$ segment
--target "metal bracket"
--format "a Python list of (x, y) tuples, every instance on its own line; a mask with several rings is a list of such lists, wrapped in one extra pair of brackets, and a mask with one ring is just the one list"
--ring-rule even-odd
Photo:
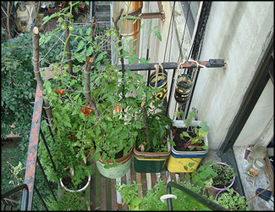
[(160, 21), (165, 21), (165, 14), (163, 8), (162, 2), (161, 1), (157, 1), (159, 12), (147, 13), (138, 13), (140, 12), (142, 8), (141, 7), (139, 8), (135, 11), (129, 14), (127, 15), (129, 15), (145, 19), (161, 18), (160, 19), (162, 20)]

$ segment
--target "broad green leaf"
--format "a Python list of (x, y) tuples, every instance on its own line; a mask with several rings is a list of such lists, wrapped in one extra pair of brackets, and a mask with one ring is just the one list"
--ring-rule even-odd
[(83, 41), (80, 41), (78, 44), (78, 46), (76, 52), (77, 52), (83, 48), (85, 44)]

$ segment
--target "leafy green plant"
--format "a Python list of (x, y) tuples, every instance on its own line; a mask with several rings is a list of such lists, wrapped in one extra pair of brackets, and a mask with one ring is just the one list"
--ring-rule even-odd
[(59, 196), (57, 201), (51, 196), (45, 201), (47, 206), (50, 211), (87, 211), (89, 206), (92, 204), (89, 198), (82, 193), (84, 192), (66, 192)]
[[(141, 191), (137, 191), (140, 184), (137, 184), (134, 180), (132, 184), (124, 184), (120, 186), (116, 184), (116, 188), (120, 193), (123, 200), (123, 204), (127, 204), (130, 210), (136, 210), (157, 211), (161, 210), (168, 211), (167, 203), (163, 203), (160, 199), (160, 197), (166, 194), (166, 186), (162, 180), (161, 180), (155, 184), (154, 188), (148, 190), (146, 194), (143, 198), (139, 198), (138, 195)], [(177, 189), (172, 189), (173, 194), (177, 196), (177, 199), (172, 199), (173, 210), (187, 211), (194, 210), (208, 210), (210, 209), (201, 204), (195, 199)], [(198, 185), (192, 185), (185, 182), (180, 183), (180, 184), (197, 193), (200, 193), (201, 189)]]
[[(172, 122), (171, 118), (163, 115), (164, 108), (161, 104), (162, 100), (156, 100), (153, 98), (148, 98), (148, 102), (144, 102), (144, 108), (141, 114), (137, 112), (136, 121), (141, 123), (145, 123), (143, 128), (140, 129), (137, 137), (136, 144), (136, 149), (140, 149), (142, 144), (145, 152), (163, 152), (167, 151), (167, 142), (170, 142), (171, 145), (175, 145), (173, 141), (167, 138), (169, 131), (172, 127)], [(146, 118), (146, 123), (145, 121)]]
[[(52, 18), (58, 18), (59, 26), (51, 32), (42, 36), (39, 42), (40, 46), (47, 45), (53, 38), (57, 37), (57, 42), (61, 42), (61, 48), (60, 52), (55, 54), (57, 61), (51, 63), (50, 67), (45, 67), (45, 72), (41, 72), (42, 78), (50, 71), (56, 75), (50, 79), (44, 78), (43, 84), (45, 88), (43, 91), (44, 98), (49, 101), (53, 117), (53, 130), (56, 131), (55, 138), (58, 145), (65, 145), (71, 152), (74, 148), (72, 157), (86, 161), (85, 149), (90, 148), (94, 151), (94, 156), (97, 161), (100, 157), (105, 164), (105, 168), (118, 165), (114, 160), (121, 155), (125, 156), (132, 148), (138, 134), (137, 129), (141, 128), (141, 123), (135, 121), (133, 114), (139, 110), (139, 104), (146, 99), (151, 98), (152, 91), (148, 88), (143, 80), (143, 76), (126, 69), (119, 70), (117, 67), (119, 58), (122, 64), (125, 58), (132, 64), (138, 62), (132, 54), (134, 47), (129, 50), (122, 44), (126, 38), (122, 38), (115, 22), (113, 27), (104, 31), (101, 35), (94, 36), (94, 29), (92, 25), (85, 31), (79, 29), (74, 23), (72, 17), (72, 8), (76, 3), (69, 2), (69, 7), (65, 8), (58, 12), (44, 18), (44, 24)], [(111, 34), (118, 39), (114, 43), (115, 47), (116, 61), (111, 61), (103, 47), (110, 43), (109, 34)], [(71, 55), (71, 59), (68, 59), (68, 53), (66, 47), (70, 44), (71, 40), (78, 43), (76, 49), (72, 48)], [(64, 148), (60, 148), (56, 154), (60, 156), (63, 161), (67, 161), (66, 157), (69, 153), (65, 152)], [(58, 37), (59, 32), (67, 33), (67, 37)], [(75, 26), (68, 29), (62, 26), (65, 24), (68, 26)], [(43, 58), (44, 63), (48, 63), (47, 59)], [(116, 112), (118, 106), (122, 111)], [(113, 164), (107, 163), (107, 160), (111, 160)], [(127, 15), (122, 18), (125, 22)], [(136, 95), (131, 94), (136, 91)], [(79, 32), (79, 35), (74, 32)]]
[[(195, 150), (193, 149), (200, 150), (206, 150), (210, 148), (204, 144), (204, 137), (206, 137), (210, 129), (206, 122), (207, 121), (203, 121), (199, 123), (201, 124), (192, 124), (192, 120), (196, 117), (196, 110), (193, 110), (188, 113), (188, 117), (187, 118), (183, 120), (185, 127), (184, 125), (184, 129), (179, 136), (181, 140), (182, 138), (184, 149)], [(181, 115), (181, 112), (175, 112), (176, 117), (177, 116)]]
[[(235, 193), (233, 188), (227, 188), (227, 190), (222, 192), (217, 196), (217, 200), (213, 200), (218, 204), (232, 211), (248, 211), (252, 208), (248, 206), (248, 203), (250, 202), (245, 203), (245, 197), (243, 196), (241, 196), (237, 193)], [(241, 207), (238, 207), (239, 206)], [(239, 208), (236, 208), (237, 207)]]
[[(232, 182), (235, 175), (235, 174), (230, 165), (227, 166), (227, 164), (225, 165), (220, 164), (211, 160), (207, 160), (204, 165), (200, 165), (198, 169), (193, 171), (193, 172), (188, 174), (185, 179), (185, 181), (187, 181), (191, 180), (192, 183), (197, 184), (202, 188), (203, 193), (207, 192), (208, 189), (212, 189), (213, 186), (219, 188), (225, 188), (229, 186)], [(192, 165), (189, 162), (188, 166)]]
[[(80, 147), (79, 146), (72, 144), (76, 142), (76, 138), (68, 137), (64, 137), (59, 144), (53, 139), (51, 135), (45, 119), (44, 121), (43, 119), (41, 129), (44, 133), (45, 138), (47, 141), (48, 147), (57, 170), (55, 171), (52, 163), (49, 157), (45, 144), (42, 141), (38, 150), (38, 154), (41, 162), (45, 170), (48, 180), (54, 183), (59, 183), (60, 178), (69, 178), (72, 183), (72, 188), (69, 188), (73, 190), (79, 189), (78, 187), (85, 178), (87, 176), (93, 174), (94, 170), (93, 166), (89, 165), (88, 162), (93, 159), (93, 157), (87, 158), (92, 150), (88, 149), (84, 149), (85, 158), (85, 162), (76, 156)], [(70, 169), (72, 171), (66, 171)]]
[(216, 162), (212, 162), (212, 164), (211, 165), (214, 172), (217, 173), (217, 176), (213, 178), (213, 186), (219, 188), (225, 188), (229, 186), (232, 183), (233, 179), (236, 175), (231, 166), (225, 163), (227, 165), (220, 164)]

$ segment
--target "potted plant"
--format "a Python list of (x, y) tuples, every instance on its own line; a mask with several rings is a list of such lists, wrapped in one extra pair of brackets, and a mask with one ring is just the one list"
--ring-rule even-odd
[(50, 132), (45, 120), (43, 120), (41, 126), (41, 130), (43, 131), (46, 138), (48, 147), (50, 151), (52, 159), (54, 163), (52, 163), (51, 159), (48, 154), (47, 148), (42, 141), (38, 150), (38, 155), (42, 164), (44, 168), (49, 181), (56, 183), (60, 183), (61, 187), (65, 190), (71, 192), (81, 192), (85, 190), (89, 184), (91, 179), (91, 175), (94, 173), (94, 169), (90, 162), (93, 158), (91, 156), (92, 150), (87, 148), (84, 149), (85, 158), (81, 158), (77, 157), (81, 146), (77, 146), (77, 138), (73, 135), (61, 135), (68, 132), (59, 132), (61, 133), (60, 137), (56, 136), (54, 140), (50, 135)]
[[(80, 147), (75, 156), (85, 161), (84, 149), (93, 149), (93, 157), (95, 158), (97, 167), (103, 176), (111, 178), (117, 178), (123, 176), (130, 168), (133, 147), (137, 134), (137, 130), (141, 125), (135, 121), (133, 114), (139, 110), (137, 103), (144, 100), (145, 88), (146, 86), (142, 76), (137, 73), (133, 74), (130, 70), (124, 68), (124, 57), (128, 58), (131, 63), (135, 63), (134, 57), (130, 52), (125, 50), (119, 28), (117, 26), (117, 22), (121, 19), (122, 9), (116, 20), (112, 20), (115, 25), (96, 36), (95, 21), (85, 30), (76, 27), (72, 20), (72, 8), (76, 3), (69, 2), (69, 6), (50, 16), (43, 19), (44, 23), (54, 17), (58, 18), (59, 27), (47, 35), (41, 37), (40, 41), (40, 45), (44, 45), (52, 38), (59, 37), (57, 41), (62, 41), (62, 49), (60, 53), (60, 61), (46, 68), (42, 76), (44, 78), (43, 82), (38, 83), (43, 89), (44, 99), (49, 102), (46, 112), (53, 116), (47, 118), (52, 121), (52, 127), (58, 137), (57, 143), (62, 142), (63, 138), (69, 135), (74, 135), (76, 139), (75, 143), (71, 143), (71, 147), (76, 146)], [(110, 44), (110, 36), (117, 40), (114, 44), (117, 56), (115, 61), (112, 61), (104, 47)], [(77, 47), (70, 49), (70, 39), (77, 43)], [(65, 37), (60, 37), (56, 36), (57, 32), (65, 32)], [(36, 78), (39, 82), (39, 71), (35, 69)], [(122, 65), (122, 69), (117, 68), (119, 58)], [(137, 95), (132, 95), (133, 91), (136, 91)], [(34, 57), (34, 61), (39, 59)], [(117, 111), (118, 106), (121, 110)], [(126, 21), (126, 15), (123, 20)]]
[(164, 69), (159, 70), (159, 68), (157, 65), (156, 71), (155, 71), (150, 75), (149, 80), (149, 84), (150, 88), (160, 88), (161, 90), (155, 93), (156, 97), (158, 100), (162, 100), (166, 97), (167, 93), (167, 71)]
[(232, 188), (227, 188), (226, 190), (222, 190), (218, 192), (216, 196), (214, 201), (224, 207), (232, 211), (236, 211), (234, 210), (241, 211), (248, 211), (252, 208), (248, 206), (248, 203), (249, 202), (245, 203), (245, 197), (240, 195), (239, 193)]
[(235, 174), (231, 166), (225, 163), (221, 162), (212, 162), (212, 164), (210, 165), (213, 170), (217, 175), (217, 176), (213, 178), (212, 189), (217, 192), (218, 191), (225, 190), (232, 187), (235, 181)]
[[(192, 119), (196, 117), (196, 111), (194, 110), (188, 113), (188, 117), (184, 120), (173, 120), (173, 129), (170, 133), (170, 139), (173, 139), (175, 146), (172, 146), (170, 156), (168, 162), (168, 167), (167, 167), (170, 172), (191, 172), (195, 170), (198, 166), (201, 160), (205, 157), (207, 153), (209, 148), (208, 143), (208, 134), (209, 128), (205, 121), (196, 121)], [(184, 113), (184, 112), (177, 111), (176, 114), (177, 115)], [(191, 166), (187, 165), (191, 162)]]
[(141, 102), (141, 112), (136, 114), (136, 122), (137, 122), (144, 126), (138, 130), (138, 133), (134, 147), (134, 168), (136, 172), (141, 173), (156, 173), (161, 172), (168, 159), (171, 152), (171, 145), (174, 145), (172, 140), (168, 140), (169, 131), (172, 126), (172, 120), (168, 117), (163, 116), (163, 111), (164, 107), (161, 104), (162, 100), (157, 100), (158, 96), (153, 98), (149, 98), (147, 102)]
[[(208, 192), (208, 196), (211, 196), (216, 195), (218, 191), (226, 190), (228, 188), (232, 187), (234, 183), (235, 179), (235, 174), (232, 168), (228, 164), (221, 162), (216, 162), (209, 160), (207, 161), (206, 161), (204, 165), (200, 165), (196, 170), (189, 174), (187, 176), (185, 180), (187, 181), (190, 179), (193, 183), (197, 184), (202, 187), (203, 194), (207, 194)], [(190, 166), (194, 164), (190, 163), (187, 165)]]
[(184, 104), (190, 99), (191, 91), (193, 83), (192, 84), (191, 76), (187, 74), (182, 74), (178, 76), (177, 82), (174, 95), (175, 100), (180, 104)]
[[(167, 185), (161, 180), (155, 184), (155, 185), (152, 189), (147, 191), (143, 198), (139, 198), (138, 195), (141, 191), (138, 190), (139, 185), (134, 180), (132, 184), (128, 184), (116, 185), (117, 190), (121, 195), (122, 200), (123, 198), (123, 203), (128, 205), (129, 210), (133, 210), (156, 211), (167, 211), (168, 209), (167, 203), (161, 201), (161, 197), (166, 194)], [(178, 199), (172, 199), (173, 210), (184, 211), (200, 210), (204, 211), (211, 210), (200, 203), (195, 199), (191, 197), (187, 194), (177, 189), (172, 192)], [(180, 185), (184, 186), (189, 189), (197, 193), (201, 193), (201, 187), (197, 185), (193, 185), (185, 182), (181, 182)]]

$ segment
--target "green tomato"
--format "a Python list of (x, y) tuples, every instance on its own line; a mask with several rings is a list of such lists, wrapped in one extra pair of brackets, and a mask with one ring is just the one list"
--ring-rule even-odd
[(63, 77), (67, 77), (69, 74), (69, 73), (65, 71), (65, 72), (62, 73)]
[(106, 32), (106, 36), (110, 37), (111, 36), (111, 32), (107, 31), (109, 32)]
[(69, 27), (69, 30), (72, 31), (75, 29), (75, 26), (71, 24)]
[(65, 20), (61, 17), (59, 17), (58, 22), (61, 23)]
[(69, 64), (65, 64), (63, 68), (65, 69), (63, 70), (68, 70), (69, 68)]
[(117, 73), (119, 72), (119, 68), (115, 67), (117, 68), (114, 68), (114, 72)]
[(72, 15), (73, 14), (69, 13), (66, 15), (68, 18), (72, 18)]
[(67, 26), (64, 22), (61, 26), (61, 29), (66, 30)]
[(107, 76), (109, 75), (105, 74), (102, 76), (106, 79), (109, 77)]
[(59, 75), (57, 74), (56, 74), (52, 77), (57, 80), (59, 79)]
[(113, 36), (116, 37), (118, 36), (118, 32), (116, 30), (114, 33), (113, 31)]
[(111, 76), (111, 79), (114, 80), (117, 78), (115, 76)]

